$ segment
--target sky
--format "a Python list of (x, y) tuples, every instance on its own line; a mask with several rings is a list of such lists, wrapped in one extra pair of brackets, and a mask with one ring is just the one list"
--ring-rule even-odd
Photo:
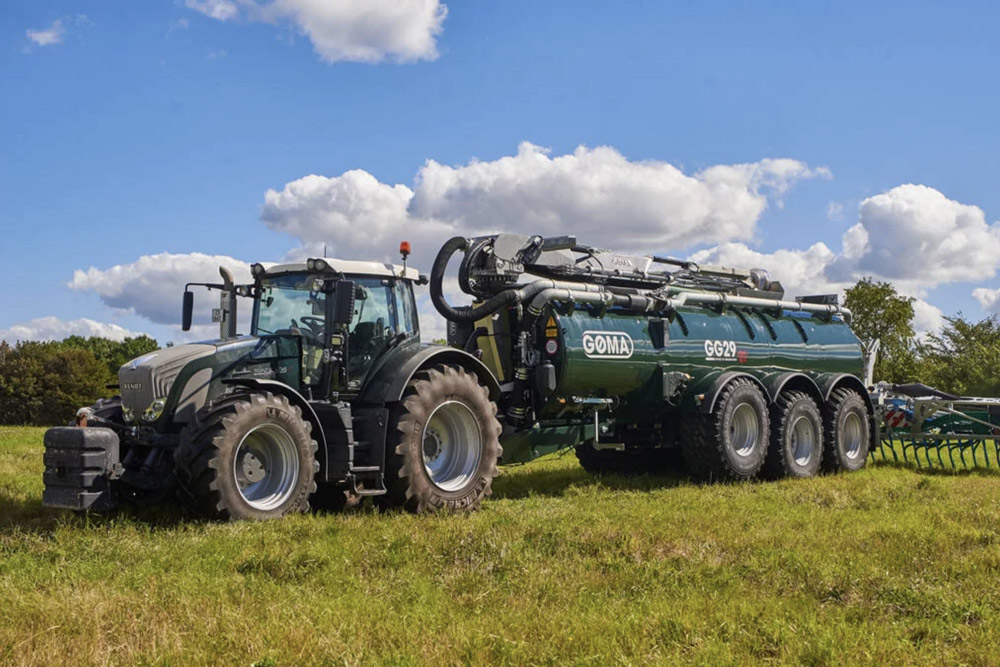
[[(350, 259), (394, 260), (400, 239), (413, 243), (412, 264), (427, 272), (438, 248), (451, 236), (507, 231), (531, 234), (575, 234), (581, 243), (641, 253), (668, 254), (726, 266), (767, 268), (793, 294), (839, 292), (864, 276), (889, 281), (915, 300), (917, 330), (935, 331), (946, 316), (984, 317), (1000, 312), (1000, 47), (995, 37), (1000, 5), (987, 2), (760, 2), (379, 0), (5, 0), (0, 9), (0, 260), (11, 278), (0, 299), (0, 340), (56, 340), (72, 334), (122, 337), (145, 332), (163, 343), (213, 337), (207, 314), (216, 298), (196, 295), (197, 325), (186, 335), (179, 328), (181, 296), (186, 281), (216, 281), (220, 264), (249, 281), (248, 263), (327, 255)], [(442, 323), (420, 293), (425, 338), (440, 336)]]

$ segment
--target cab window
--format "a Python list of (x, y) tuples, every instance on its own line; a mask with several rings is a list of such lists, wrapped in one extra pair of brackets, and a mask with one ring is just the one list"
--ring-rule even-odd
[(417, 311), (412, 289), (407, 281), (398, 279), (395, 283), (395, 292), (399, 322), (398, 331), (412, 334), (418, 332), (419, 328), (417, 322)]

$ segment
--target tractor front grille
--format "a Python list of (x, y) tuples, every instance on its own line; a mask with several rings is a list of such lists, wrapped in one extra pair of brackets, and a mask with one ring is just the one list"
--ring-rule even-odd
[(119, 371), (119, 384), (123, 407), (131, 411), (137, 419), (150, 407), (154, 400), (167, 398), (173, 384), (184, 367), (193, 360), (212, 354), (215, 348), (211, 345), (193, 344), (163, 349), (132, 361), (122, 366)]
[(131, 411), (137, 416), (150, 406), (156, 397), (153, 381), (153, 368), (141, 365), (134, 367), (125, 364), (119, 371), (119, 383), (123, 406)]

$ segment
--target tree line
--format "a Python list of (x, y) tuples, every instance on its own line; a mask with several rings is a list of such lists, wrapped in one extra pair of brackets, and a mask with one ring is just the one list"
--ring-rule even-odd
[(995, 315), (975, 322), (960, 314), (945, 318), (941, 329), (918, 338), (914, 329), (914, 298), (901, 296), (891, 284), (866, 278), (845, 291), (845, 304), (853, 313), (852, 329), (865, 345), (876, 339), (881, 340), (881, 349), (875, 365), (874, 380), (896, 383), (922, 382), (943, 391), (964, 396), (1000, 396), (1000, 323)]
[(157, 341), (147, 335), (117, 341), (96, 337), (73, 336), (57, 342), (22, 341), (12, 345), (0, 340), (0, 425), (56, 425), (70, 423), (79, 407), (93, 404), (99, 398), (112, 396), (117, 392), (107, 386), (117, 383), (118, 368), (129, 360), (159, 349)]

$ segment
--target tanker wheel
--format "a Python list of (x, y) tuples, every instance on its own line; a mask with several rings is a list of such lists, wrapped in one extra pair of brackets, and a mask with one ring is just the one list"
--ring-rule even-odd
[(869, 418), (866, 403), (860, 394), (850, 389), (841, 388), (834, 391), (828, 400), (824, 411), (825, 437), (823, 456), (823, 468), (832, 472), (859, 470), (865, 466), (870, 444)]
[(823, 427), (821, 413), (814, 400), (807, 393), (792, 391), (781, 394), (771, 412), (771, 421), (772, 427), (771, 440), (761, 472), (764, 476), (774, 479), (785, 477), (808, 478), (814, 476), (819, 469), (822, 460), (823, 444)]
[(235, 394), (207, 406), (199, 412), (194, 423), (184, 430), (175, 456), (175, 472), (181, 497), (197, 513), (208, 518), (227, 520), (251, 519), (258, 520), (275, 518), (309, 510), (309, 496), (316, 490), (315, 475), (318, 470), (316, 458), (317, 444), (311, 437), (311, 424), (302, 418), (301, 409), (290, 404), (285, 396), (264, 392)]
[(377, 499), (381, 507), (400, 507), (415, 513), (439, 511), (470, 511), (478, 508), (485, 497), (490, 495), (492, 480), (498, 474), (497, 463), (502, 451), (498, 438), (502, 428), (496, 418), (497, 407), (490, 399), (488, 389), (480, 384), (476, 376), (457, 366), (441, 365), (417, 373), (408, 385), (402, 401), (394, 411), (387, 444), (389, 456), (386, 466), (386, 494)]
[(751, 381), (744, 378), (737, 378), (727, 385), (720, 395), (711, 414), (705, 415), (689, 415), (681, 421), (681, 450), (684, 461), (692, 477), (707, 481), (731, 481), (752, 479), (761, 468), (766, 454), (769, 438), (769, 423), (767, 402), (761, 390)]

